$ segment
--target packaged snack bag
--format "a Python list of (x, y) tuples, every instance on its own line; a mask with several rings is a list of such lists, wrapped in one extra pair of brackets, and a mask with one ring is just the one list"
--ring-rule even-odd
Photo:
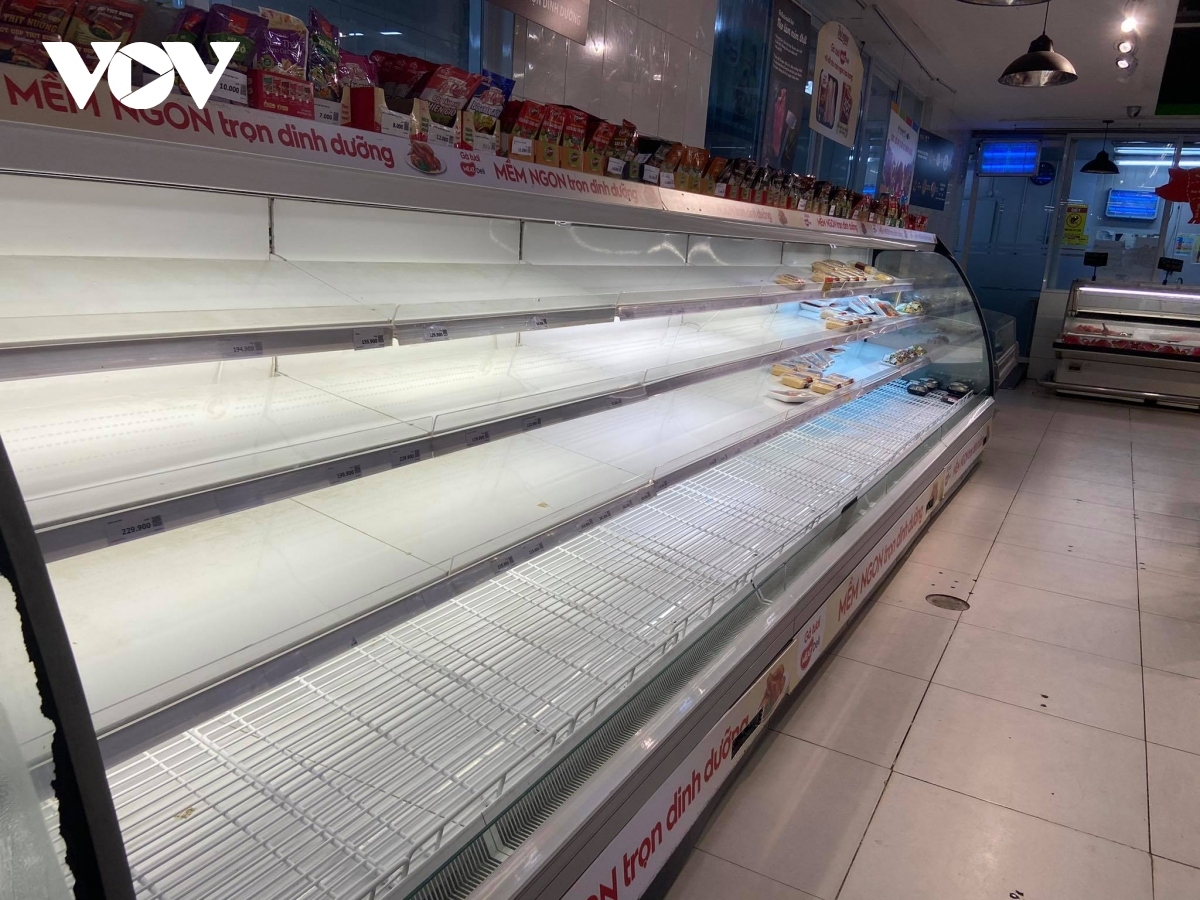
[(470, 125), (473, 130), (480, 133), (495, 134), (505, 105), (508, 101), (515, 85), (514, 80), (484, 69), (482, 77), (466, 107), (470, 114)]
[(206, 10), (199, 9), (195, 7), (185, 6), (179, 13), (167, 39), (171, 41), (191, 43), (199, 49), (202, 43), (208, 14)]
[(447, 127), (455, 125), (458, 114), (468, 103), (483, 79), (482, 75), (468, 73), (454, 66), (442, 65), (436, 67), (430, 76), (425, 81), (417, 97), (427, 105), (422, 105), (422, 115), (428, 115), (433, 123)]
[(71, 18), (71, 12), (77, 0), (0, 0), (0, 30), (15, 29), (27, 34), (63, 35)]
[(266, 19), (253, 13), (222, 4), (214, 4), (210, 9), (205, 27), (204, 42), (208, 63), (216, 63), (217, 59), (211, 48), (213, 42), (235, 41), (239, 45), (230, 62), (229, 68), (241, 72), (247, 72), (251, 65), (260, 36), (267, 26)]
[(541, 128), (547, 105), (526, 100), (522, 101), (507, 102), (501, 117), (501, 128), (507, 136), (507, 152), (511, 157), (532, 161), (534, 157), (534, 141)]
[(308, 119), (314, 119), (313, 86), (307, 81), (260, 69), (251, 69), (248, 80), (250, 105), (255, 108)]
[(142, 15), (143, 7), (140, 3), (129, 0), (82, 0), (75, 7), (64, 37), (78, 48), (82, 59), (92, 68), (98, 61), (90, 44), (94, 41), (117, 41), (123, 44), (129, 41)]
[(7, 63), (42, 69), (49, 69), (51, 64), (48, 54), (43, 46), (44, 41), (62, 41), (61, 36), (12, 26), (0, 25), (0, 63)]
[(411, 101), (417, 98), (426, 82), (437, 68), (435, 64), (419, 58), (376, 50), (370, 54), (371, 61), (375, 64), (379, 86), (383, 88), (388, 107), (398, 112), (409, 113), (412, 109)]
[(760, 171), (760, 167), (754, 160), (746, 160), (746, 166), (737, 197), (744, 202), (754, 202), (754, 193), (757, 186)]
[(615, 137), (618, 126), (611, 122), (605, 121), (599, 121), (588, 140), (586, 150), (598, 153), (608, 153)]
[(303, 20), (296, 16), (269, 8), (260, 6), (259, 14), (267, 20), (267, 27), (274, 29), (293, 31), (307, 35), (308, 29)]
[(310, 41), (307, 78), (313, 85), (315, 98), (335, 101), (340, 99), (340, 87), (338, 74), (340, 31), (314, 8), (310, 8), (309, 15)]
[(307, 69), (307, 35), (294, 31), (267, 27), (259, 33), (252, 62), (252, 68), (286, 76), (290, 78), (303, 79)]
[(610, 145), (610, 155), (625, 160), (630, 160), (636, 155), (638, 134), (635, 125), (627, 120), (623, 120), (621, 125), (617, 128)]
[(348, 88), (359, 87), (378, 87), (379, 79), (375, 63), (368, 57), (341, 49), (338, 55), (337, 77), (339, 86)]

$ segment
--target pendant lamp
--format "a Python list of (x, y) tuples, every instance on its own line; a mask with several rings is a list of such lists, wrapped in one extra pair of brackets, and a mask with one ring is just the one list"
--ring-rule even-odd
[(1053, 43), (1044, 30), (1048, 22), (1049, 0), (1046, 1), (1046, 19), (1044, 23), (1043, 33), (1030, 44), (1029, 52), (1013, 61), (998, 79), (1001, 84), (1018, 87), (1042, 87), (1068, 84), (1077, 80), (1078, 76), (1073, 66), (1068, 59), (1054, 51)]
[[(1108, 175), (1120, 175), (1120, 170), (1103, 147), (1094, 158), (1088, 162), (1079, 170), (1083, 173)], [(1114, 120), (1104, 120), (1105, 127), (1104, 138), (1104, 146), (1106, 146), (1108, 129)]]
[(1049, 2), (1049, 0), (960, 0), (960, 2), (984, 6), (997, 6), (1001, 7), (1010, 6), (1021, 6), (1034, 5)]

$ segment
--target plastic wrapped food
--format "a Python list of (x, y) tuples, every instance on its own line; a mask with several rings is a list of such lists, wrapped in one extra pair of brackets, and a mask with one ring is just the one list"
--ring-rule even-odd
[(315, 97), (327, 100), (340, 100), (339, 63), (339, 51), (340, 31), (315, 8), (310, 8), (309, 15), (310, 43), (308, 61), (308, 80), (313, 84)]
[(267, 19), (253, 13), (222, 4), (214, 4), (210, 9), (205, 26), (204, 41), (208, 62), (214, 64), (218, 61), (210, 45), (215, 42), (236, 42), (238, 46), (231, 59), (228, 68), (245, 73), (250, 68), (260, 36), (267, 26)]
[(375, 63), (368, 57), (341, 49), (338, 56), (337, 78), (340, 87), (379, 87), (379, 80)]
[(82, 59), (91, 66), (99, 62), (91, 46), (91, 42), (114, 41), (124, 44), (130, 40), (141, 17), (144, 8), (140, 3), (123, 0), (83, 0), (76, 5), (64, 37), (78, 48)]
[(267, 27), (261, 30), (258, 37), (252, 63), (252, 68), (275, 74), (298, 79), (304, 79), (307, 68), (307, 35), (291, 30)]

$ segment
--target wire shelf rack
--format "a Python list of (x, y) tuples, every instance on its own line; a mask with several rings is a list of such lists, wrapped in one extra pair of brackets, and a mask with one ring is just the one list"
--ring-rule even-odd
[(139, 897), (149, 900), (299, 900), (372, 898), (401, 881), (579, 727), (728, 602), (754, 573), (911, 450), (947, 419), (952, 409), (934, 397), (917, 398), (890, 384), (676, 485), (639, 506), (109, 770), (109, 779)]

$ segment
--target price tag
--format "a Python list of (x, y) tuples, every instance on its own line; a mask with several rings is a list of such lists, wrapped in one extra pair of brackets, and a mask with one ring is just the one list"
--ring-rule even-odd
[(610, 408), (614, 408), (622, 406), (623, 402), (623, 398), (619, 397), (609, 397), (609, 401), (608, 404)]
[(476, 429), (467, 432), (465, 443), (467, 447), (488, 443), (491, 439), (489, 429)]
[(220, 353), (222, 357), (227, 359), (249, 357), (261, 357), (264, 352), (263, 342), (255, 340), (240, 340), (229, 339), (220, 341)]
[(162, 532), (166, 528), (161, 514), (153, 514), (142, 516), (136, 515), (122, 516), (106, 520), (104, 525), (108, 546), (126, 542), (144, 536)]
[(521, 137), (514, 137), (511, 142), (510, 149), (510, 155), (517, 156), (532, 157), (533, 153), (533, 143), (531, 138)]
[(359, 479), (362, 475), (361, 464), (344, 464), (342, 465), (332, 465), (327, 468), (328, 481), (332, 485), (354, 480)]
[(539, 415), (531, 415), (522, 420), (522, 430), (526, 431), (538, 428), (543, 425), (543, 418)]
[(493, 571), (500, 572), (507, 570), (515, 565), (515, 560), (513, 554), (508, 554), (493, 561)]
[(548, 327), (548, 318), (545, 316), (534, 315), (529, 317), (529, 328), (532, 330), (540, 330)]
[(675, 189), (675, 172), (660, 172), (658, 182), (660, 187), (668, 189)]
[(544, 551), (544, 542), (540, 541), (538, 543), (526, 550), (526, 559), (531, 558)]
[(397, 448), (392, 451), (390, 460), (392, 468), (395, 468), (421, 461), (422, 457), (422, 451), (420, 447), (413, 447), (409, 448)]
[(606, 168), (609, 175), (620, 177), (623, 175), (625, 168), (625, 161), (616, 157), (609, 157)]
[(660, 168), (650, 165), (642, 165), (642, 180), (649, 183), (658, 184), (660, 175)]
[(721, 197), (726, 197), (728, 185), (725, 183), (718, 183), (714, 185), (714, 196)]
[(446, 340), (449, 339), (449, 331), (447, 326), (442, 324), (427, 324), (423, 326), (422, 335), (422, 340), (426, 342)]
[(316, 98), (314, 101), (314, 115), (315, 121), (330, 124), (337, 125), (341, 124), (341, 104), (337, 101)]
[(577, 526), (577, 530), (581, 532), (590, 528), (595, 525), (595, 521), (593, 517), (590, 517), (584, 521)]
[(385, 347), (391, 342), (387, 340), (385, 329), (381, 328), (356, 328), (353, 332), (353, 345), (355, 350), (373, 349)]

